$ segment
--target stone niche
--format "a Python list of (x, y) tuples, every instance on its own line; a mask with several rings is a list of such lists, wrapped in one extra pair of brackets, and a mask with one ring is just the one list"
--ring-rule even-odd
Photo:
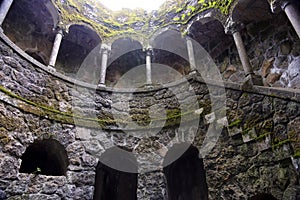
[(46, 175), (51, 176), (61, 176), (66, 175), (67, 167), (69, 163), (67, 154), (64, 147), (56, 140), (50, 139), (46, 139), (44, 140), (36, 141), (28, 147), (22, 156), (22, 163), (20, 169), (20, 173), (33, 173)]

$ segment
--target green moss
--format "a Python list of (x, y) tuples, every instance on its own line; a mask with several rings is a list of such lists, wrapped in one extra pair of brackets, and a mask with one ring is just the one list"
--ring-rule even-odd
[(250, 128), (254, 128), (260, 121), (263, 121), (263, 119), (260, 115), (256, 114), (249, 116), (246, 120), (244, 124), (244, 128), (246, 129)]
[(295, 159), (300, 158), (300, 150), (296, 152), (295, 152), (293, 156)]
[(0, 142), (3, 146), (4, 145), (8, 144), (11, 140), (9, 137), (8, 132), (5, 128), (1, 127), (0, 130)]
[[(111, 125), (135, 123), (129, 119), (125, 119), (119, 120), (113, 119), (113, 115), (110, 113), (105, 113), (97, 118), (90, 118), (85, 116), (81, 116), (73, 114), (74, 113), (63, 112), (54, 108), (43, 105), (40, 105), (32, 101), (19, 96), (13, 93), (2, 86), (0, 86), (0, 91), (13, 98), (20, 100), (20, 103), (18, 103), (18, 108), (25, 112), (31, 113), (36, 115), (57, 121), (69, 124), (74, 124), (87, 127), (99, 127), (105, 128)], [(197, 119), (199, 116), (195, 115), (195, 111), (191, 110), (183, 113), (178, 109), (167, 109), (166, 112), (167, 117), (163, 118), (157, 118), (150, 120), (154, 122), (161, 121), (166, 121), (166, 126), (170, 126), (180, 124), (180, 119), (184, 118), (185, 121)], [(150, 119), (146, 119), (144, 115), (140, 115), (137, 119), (142, 121), (145, 120), (149, 122)], [(12, 124), (12, 120), (8, 120), (8, 124)], [(16, 122), (16, 127), (19, 124)]]
[(244, 135), (249, 133), (247, 132), (249, 132), (254, 128), (248, 127), (250, 128), (243, 129), (242, 134)]
[(285, 140), (284, 140), (272, 145), (272, 147), (273, 149), (278, 148), (286, 144), (292, 142), (288, 139), (287, 139)]
[(234, 121), (227, 126), (230, 128), (235, 126), (239, 126), (240, 125), (242, 121), (240, 119), (236, 119), (238, 120)]
[[(203, 0), (200, 0), (196, 6), (187, 5), (187, 3), (181, 0), (170, 0), (164, 3), (158, 10), (158, 17), (154, 20), (151, 14), (145, 16), (145, 11), (141, 9), (130, 10), (126, 9), (116, 12), (112, 12), (104, 7), (100, 3), (92, 2), (88, 2), (94, 6), (94, 11), (97, 16), (97, 20), (92, 20), (83, 14), (82, 9), (85, 1), (81, 0), (75, 1), (71, 0), (67, 0), (65, 5), (59, 0), (53, 0), (61, 14), (62, 22), (66, 25), (74, 23), (83, 22), (92, 26), (101, 37), (105, 39), (112, 38), (123, 35), (127, 35), (144, 39), (149, 39), (154, 34), (157, 29), (176, 24), (186, 25), (193, 17), (202, 12), (209, 9), (216, 9), (225, 15), (228, 15), (230, 9), (234, 1), (235, 0), (212, 0), (207, 2)], [(145, 24), (137, 30), (134, 29), (134, 24), (139, 22)], [(177, 14), (177, 16), (170, 20), (165, 17), (170, 14)], [(152, 26), (153, 22), (159, 22), (156, 26)], [(119, 22), (119, 18), (123, 18), (123, 22)]]
[(274, 133), (270, 132), (267, 132), (263, 134), (262, 134), (255, 138), (255, 140), (259, 140), (263, 139), (268, 136)]

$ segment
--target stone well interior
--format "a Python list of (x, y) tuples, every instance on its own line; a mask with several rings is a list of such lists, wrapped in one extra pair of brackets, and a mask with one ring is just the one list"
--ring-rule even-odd
[(300, 2), (295, 0), (167, 0), (156, 10), (148, 11), (137, 8), (112, 11), (96, 0), (0, 0), (0, 199), (85, 200), (201, 200), (215, 199), (230, 200), (300, 200)]

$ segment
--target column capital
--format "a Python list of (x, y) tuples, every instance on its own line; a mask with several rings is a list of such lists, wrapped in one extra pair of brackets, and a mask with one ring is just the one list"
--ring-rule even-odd
[(145, 51), (147, 56), (152, 56), (153, 54), (153, 50), (152, 46), (147, 46), (149, 47), (144, 48), (144, 53)]
[(58, 29), (57, 34), (62, 34), (60, 35), (64, 36), (63, 29)]
[(111, 52), (111, 46), (110, 46), (106, 44), (101, 44), (101, 49), (100, 47), (101, 51), (102, 52), (107, 54)]
[(239, 32), (244, 28), (244, 24), (241, 22), (233, 20), (231, 17), (229, 17), (226, 22), (225, 25), (225, 33), (228, 34), (234, 34), (235, 32)]
[(57, 24), (53, 29), (53, 31), (56, 31), (56, 34), (61, 34), (63, 37), (65, 32), (68, 33), (68, 28), (67, 30), (65, 26), (62, 22), (58, 22)]
[(269, 4), (270, 4), (271, 10), (274, 13), (278, 13), (282, 10), (284, 10), (286, 6), (293, 2), (293, 0), (268, 0)]

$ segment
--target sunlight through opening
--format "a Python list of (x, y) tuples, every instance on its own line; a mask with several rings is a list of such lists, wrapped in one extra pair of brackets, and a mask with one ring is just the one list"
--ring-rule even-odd
[(141, 8), (149, 12), (155, 10), (156, 10), (167, 0), (150, 0), (152, 1), (146, 0), (99, 0), (104, 6), (114, 11), (122, 10), (122, 8), (127, 8), (132, 9)]

